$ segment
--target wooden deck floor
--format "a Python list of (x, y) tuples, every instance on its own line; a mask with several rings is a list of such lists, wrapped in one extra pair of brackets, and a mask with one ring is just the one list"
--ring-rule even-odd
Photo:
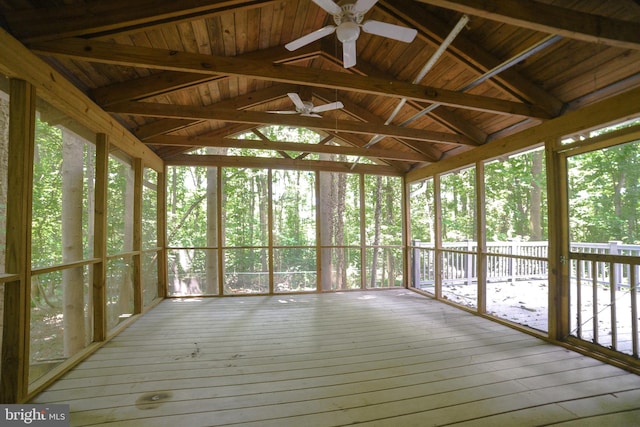
[(166, 300), (37, 397), (35, 403), (70, 403), (72, 425), (149, 426), (173, 426), (186, 427), (222, 425), (266, 426), (331, 426), (357, 424), (368, 426), (522, 426), (537, 425), (590, 426), (640, 426), (640, 377), (406, 290), (372, 292), (220, 298), (188, 300)]

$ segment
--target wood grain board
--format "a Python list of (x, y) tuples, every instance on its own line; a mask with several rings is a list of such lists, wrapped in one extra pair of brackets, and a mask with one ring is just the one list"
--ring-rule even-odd
[(172, 426), (254, 425), (259, 426), (334, 426), (358, 423), (380, 426), (466, 425), (471, 426), (546, 425), (563, 422), (567, 425), (632, 425), (640, 423), (640, 377), (625, 371), (443, 304), (408, 290), (377, 291), (300, 295), (166, 300), (34, 399), (38, 403), (70, 403), (71, 425)]

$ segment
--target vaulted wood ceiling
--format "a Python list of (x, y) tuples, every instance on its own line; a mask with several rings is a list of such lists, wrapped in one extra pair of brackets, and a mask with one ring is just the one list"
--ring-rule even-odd
[[(408, 44), (362, 32), (357, 41), (357, 66), (346, 69), (342, 66), (342, 47), (334, 34), (290, 53), (283, 45), (333, 22), (332, 16), (310, 0), (251, 1), (195, 0), (184, 1), (130, 0), (0, 0), (1, 26), (50, 63), (164, 159), (172, 163), (267, 166), (398, 174), (471, 150), (481, 150), (485, 144), (640, 85), (640, 5), (637, 1), (555, 0), (482, 1), (464, 0), (379, 0), (365, 18), (418, 29), (417, 39)], [(319, 143), (302, 146), (290, 141), (273, 141), (258, 130), (265, 125), (305, 127), (319, 132)], [(322, 117), (274, 114), (267, 111), (293, 109), (288, 93), (295, 92), (316, 105), (340, 101), (345, 108), (322, 113)], [(416, 78), (465, 13), (469, 20), (420, 82)], [(233, 147), (272, 151), (270, 158), (239, 158)], [(216, 147), (205, 155), (186, 154), (200, 147)], [(253, 139), (233, 138), (253, 131)], [(355, 164), (354, 158), (368, 159), (368, 164)]]

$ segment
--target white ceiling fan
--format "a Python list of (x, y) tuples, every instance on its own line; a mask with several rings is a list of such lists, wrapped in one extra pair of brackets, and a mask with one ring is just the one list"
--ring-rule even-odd
[(418, 30), (374, 20), (363, 21), (363, 15), (371, 9), (378, 0), (358, 0), (354, 3), (350, 2), (339, 5), (330, 0), (311, 0), (317, 5), (332, 15), (335, 25), (328, 25), (293, 41), (285, 45), (288, 50), (292, 51), (311, 43), (335, 32), (337, 37), (343, 43), (343, 62), (345, 69), (356, 65), (356, 42), (360, 33), (360, 29), (367, 33), (381, 36), (408, 43), (415, 38)]
[(297, 93), (289, 93), (287, 94), (295, 106), (295, 110), (273, 111), (268, 111), (269, 113), (286, 114), (297, 114), (308, 117), (323, 117), (317, 113), (344, 108), (344, 105), (340, 102), (334, 102), (318, 106), (316, 106), (310, 101), (303, 101)]

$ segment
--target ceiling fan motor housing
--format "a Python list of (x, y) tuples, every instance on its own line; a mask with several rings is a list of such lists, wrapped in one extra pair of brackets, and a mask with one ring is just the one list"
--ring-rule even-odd
[(340, 14), (334, 14), (333, 18), (336, 25), (339, 26), (344, 23), (350, 22), (358, 24), (361, 24), (363, 20), (363, 13), (356, 11), (354, 3), (349, 3), (340, 6), (342, 10)]
[(336, 36), (342, 43), (354, 41), (359, 37), (360, 31), (360, 25), (363, 19), (363, 14), (356, 11), (355, 8), (355, 4), (349, 3), (341, 6), (342, 13), (333, 15), (333, 19), (337, 26), (336, 31)]

